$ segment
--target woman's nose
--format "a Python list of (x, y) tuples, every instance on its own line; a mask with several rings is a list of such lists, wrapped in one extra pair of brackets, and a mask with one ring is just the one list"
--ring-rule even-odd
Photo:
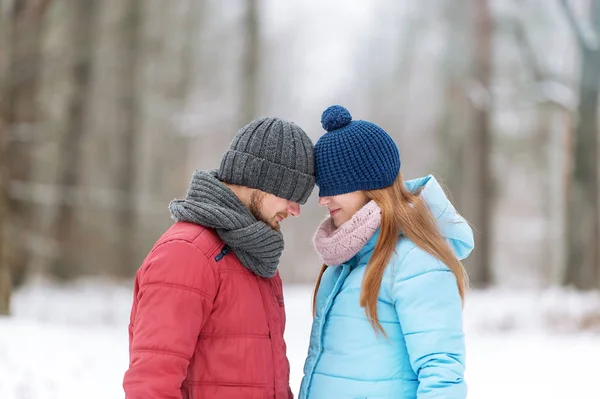
[(320, 197), (319, 200), (319, 204), (322, 206), (327, 206), (330, 202), (330, 198), (328, 197)]

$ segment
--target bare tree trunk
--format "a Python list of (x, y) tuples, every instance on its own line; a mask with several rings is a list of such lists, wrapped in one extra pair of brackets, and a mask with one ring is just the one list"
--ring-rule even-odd
[(258, 0), (247, 0), (247, 7), (244, 17), (243, 28), (243, 33), (246, 40), (245, 49), (242, 63), (242, 89), (241, 100), (242, 98), (239, 127), (243, 126), (258, 116), (259, 110), (259, 101), (260, 53), (260, 43), (259, 20)]
[[(89, 0), (85, 1), (75, 0), (71, 2), (73, 9), (73, 14), (70, 19), (71, 29), (70, 36), (74, 50), (74, 57), (72, 74), (73, 78), (73, 89), (69, 103), (67, 127), (60, 144), (59, 155), (58, 186), (68, 189), (76, 189), (80, 182), (80, 158), (81, 152), (80, 145), (84, 130), (90, 95), (92, 76), (94, 34), (96, 5), (96, 0)], [(72, 243), (75, 211), (74, 205), (62, 201), (58, 207), (52, 231), (61, 248), (51, 266), (51, 273), (57, 277), (66, 278), (73, 274), (77, 266), (72, 256), (76, 246)]]
[(195, 82), (194, 76), (197, 72), (195, 69), (195, 56), (199, 42), (199, 36), (204, 22), (203, 18), (205, 11), (206, 5), (204, 0), (189, 0), (184, 25), (185, 38), (181, 61), (182, 66), (181, 77), (179, 81), (179, 90), (182, 100), (182, 105), (184, 106), (193, 90), (193, 86)]
[[(599, 255), (600, 235), (600, 217), (598, 188), (598, 107), (600, 87), (600, 48), (586, 46), (584, 41), (580, 41), (582, 52), (581, 77), (579, 88), (578, 123), (577, 123), (574, 146), (572, 179), (567, 194), (567, 218), (568, 260), (564, 283), (580, 289), (589, 289), (600, 288), (600, 259)], [(600, 33), (600, 1), (596, 0), (592, 4), (593, 25), (597, 34)]]
[[(7, 138), (7, 130), (3, 118), (0, 121), (0, 315), (8, 315), (10, 311), (10, 302), (12, 287), (9, 258), (7, 252), (8, 248), (7, 241), (9, 237), (6, 231), (6, 227), (8, 223), (8, 176), (6, 164), (3, 162), (7, 156), (8, 141)], [(0, 109), (3, 105), (0, 101)], [(2, 94), (2, 90), (0, 88), (0, 94)], [(0, 73), (0, 79), (3, 77)], [(0, 95), (0, 99), (3, 97)]]
[[(491, 149), (489, 119), (490, 99), (492, 20), (487, 0), (475, 0), (475, 4), (451, 1), (447, 2), (448, 34), (448, 48), (444, 68), (446, 109), (442, 118), (439, 132), (440, 152), (440, 168), (443, 172), (444, 182), (449, 188), (458, 209), (474, 227), (476, 245), (472, 255), (464, 262), (474, 286), (483, 287), (492, 283), (490, 250), (493, 191), (490, 167)], [(474, 32), (469, 29), (469, 22), (475, 20)]]
[(122, 52), (121, 57), (123, 69), (121, 74), (120, 95), (119, 101), (120, 105), (121, 128), (119, 132), (120, 148), (120, 164), (116, 178), (117, 189), (122, 195), (119, 208), (115, 214), (117, 226), (120, 226), (117, 241), (117, 245), (119, 256), (116, 273), (120, 275), (129, 275), (139, 266), (135, 261), (137, 237), (136, 224), (137, 220), (136, 203), (137, 142), (140, 126), (140, 108), (137, 82), (139, 69), (140, 45), (142, 26), (142, 0), (127, 0), (125, 8), (125, 15), (121, 25), (123, 42), (121, 46)]
[(9, 261), (7, 252), (8, 248), (7, 241), (9, 239), (7, 231), (8, 219), (9, 214), (8, 211), (9, 193), (8, 186), (8, 166), (6, 162), (8, 156), (9, 134), (9, 127), (6, 118), (7, 114), (6, 109), (6, 89), (10, 60), (9, 56), (10, 52), (10, 44), (9, 19), (4, 15), (0, 14), (0, 315), (8, 315), (10, 312), (10, 301), (12, 288), (11, 275), (9, 267)]
[(598, 87), (600, 67), (600, 52), (583, 49), (583, 62), (578, 111), (579, 121), (576, 130), (574, 152), (572, 156), (574, 167), (570, 188), (568, 192), (568, 265), (565, 277), (565, 284), (574, 286), (580, 289), (600, 288), (600, 283), (598, 247), (600, 243), (599, 224), (600, 216), (598, 206), (598, 132), (597, 119), (598, 97)]
[(475, 14), (475, 50), (474, 67), (475, 89), (470, 98), (474, 104), (473, 137), (473, 145), (467, 157), (473, 161), (465, 170), (466, 182), (472, 181), (474, 185), (472, 193), (472, 214), (470, 221), (475, 227), (478, 232), (479, 240), (472, 255), (472, 262), (478, 266), (471, 270), (471, 279), (474, 285), (485, 286), (490, 284), (492, 279), (491, 268), (492, 216), (493, 206), (493, 190), (491, 168), (491, 138), (490, 119), (491, 97), (490, 84), (492, 72), (492, 45), (493, 23), (488, 0), (475, 0), (474, 8)]
[(5, 133), (7, 137), (6, 174), (9, 196), (7, 210), (8, 216), (5, 231), (7, 239), (5, 243), (5, 260), (10, 271), (13, 284), (19, 285), (25, 277), (29, 254), (25, 243), (30, 225), (28, 216), (31, 212), (31, 206), (10, 197), (10, 186), (12, 181), (27, 182), (30, 178), (31, 161), (29, 143), (14, 138), (12, 133), (26, 127), (36, 126), (39, 121), (37, 98), (41, 65), (41, 38), (45, 13), (51, 0), (22, 0), (14, 2), (10, 17), (10, 38), (11, 44), (10, 55), (7, 56), (8, 64), (4, 95), (4, 109)]
[(9, 238), (7, 230), (9, 222), (9, 215), (8, 211), (9, 199), (8, 164), (7, 163), (9, 140), (9, 127), (7, 119), (8, 115), (7, 108), (7, 87), (11, 60), (9, 56), (11, 52), (10, 48), (11, 42), (10, 33), (10, 19), (0, 12), (0, 315), (8, 315), (10, 312), (10, 302), (12, 287), (10, 268), (9, 269), (10, 262), (8, 258), (8, 240)]
[(445, 184), (449, 187), (459, 209), (463, 209), (462, 200), (462, 161), (464, 157), (464, 143), (470, 129), (470, 116), (472, 108), (469, 102), (467, 92), (471, 63), (471, 44), (469, 40), (469, 24), (468, 3), (448, 0), (445, 5), (446, 31), (447, 44), (442, 67), (443, 82), (444, 110), (439, 122), (438, 137), (440, 152), (438, 166)]

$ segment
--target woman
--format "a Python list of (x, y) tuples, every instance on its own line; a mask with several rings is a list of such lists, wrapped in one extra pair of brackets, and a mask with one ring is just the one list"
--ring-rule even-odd
[(341, 106), (331, 106), (323, 113), (321, 121), (327, 133), (319, 139), (315, 147), (316, 178), (321, 205), (328, 208), (330, 215), (318, 229), (314, 241), (324, 264), (316, 284), (313, 305), (314, 316), (309, 350), (300, 391), (299, 399), (386, 398), (430, 398), (461, 399), (466, 397), (466, 385), (464, 380), (465, 346), (462, 328), (462, 304), (468, 281), (461, 262), (473, 249), (473, 235), (468, 223), (458, 214), (433, 176), (402, 182), (399, 151), (391, 137), (377, 125), (366, 121), (353, 121), (349, 112)]

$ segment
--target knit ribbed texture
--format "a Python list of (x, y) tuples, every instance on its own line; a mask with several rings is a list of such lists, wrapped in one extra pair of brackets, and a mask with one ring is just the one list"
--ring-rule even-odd
[(224, 155), (217, 176), (223, 182), (255, 188), (282, 198), (302, 204), (305, 204), (315, 186), (314, 165), (314, 146), (310, 139), (302, 129), (293, 123), (276, 118), (259, 118), (242, 128), (235, 136), (228, 151)]
[(252, 272), (262, 277), (271, 277), (275, 275), (284, 246), (283, 235), (261, 221), (257, 221), (248, 209), (230, 189), (217, 179), (217, 170), (205, 171), (196, 170), (193, 176), (185, 200), (173, 200), (169, 206), (172, 218), (176, 221), (190, 222), (215, 229), (219, 236), (235, 253), (243, 265)]
[(325, 110), (321, 119), (323, 126), (327, 131), (316, 143), (315, 148), (316, 182), (321, 197), (338, 195), (361, 190), (370, 190), (384, 188), (392, 185), (398, 175), (400, 168), (400, 158), (398, 149), (392, 138), (381, 128), (373, 123), (361, 120), (352, 121), (350, 114), (346, 109), (340, 106), (333, 106)]
[(343, 264), (349, 260), (360, 251), (371, 238), (381, 224), (381, 208), (372, 200), (354, 214), (352, 218), (336, 229), (332, 218), (328, 217), (319, 227), (314, 237), (314, 244), (316, 249), (320, 256), (323, 263), (328, 266), (335, 266)]

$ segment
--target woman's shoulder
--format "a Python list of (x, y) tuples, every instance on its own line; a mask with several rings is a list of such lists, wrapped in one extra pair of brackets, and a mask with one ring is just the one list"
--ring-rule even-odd
[(397, 242), (396, 250), (390, 262), (389, 268), (393, 274), (394, 280), (403, 280), (412, 278), (425, 273), (436, 271), (451, 271), (448, 267), (436, 257), (421, 248), (408, 238), (404, 237)]

